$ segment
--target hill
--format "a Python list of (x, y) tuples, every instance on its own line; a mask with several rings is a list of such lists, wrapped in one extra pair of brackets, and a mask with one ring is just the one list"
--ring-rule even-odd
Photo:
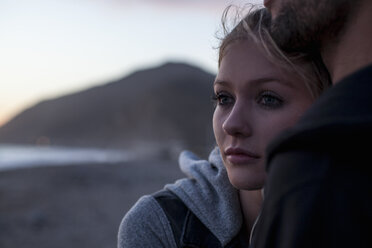
[(0, 128), (0, 143), (25, 144), (46, 144), (62, 146), (71, 146), (138, 149), (155, 148), (162, 149), (167, 152), (170, 148), (178, 150), (187, 148), (204, 154), (209, 151), (214, 142), (212, 128), (212, 119), (213, 107), (210, 100), (212, 93), (213, 75), (193, 66), (179, 63), (168, 63), (161, 66), (135, 72), (124, 78), (92, 88), (54, 99), (43, 101), (24, 111)]

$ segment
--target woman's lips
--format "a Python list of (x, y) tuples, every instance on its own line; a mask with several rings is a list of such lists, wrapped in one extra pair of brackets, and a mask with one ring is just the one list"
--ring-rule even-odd
[(232, 164), (247, 164), (257, 162), (258, 159), (260, 159), (260, 156), (256, 154), (246, 150), (239, 148), (229, 148), (225, 150), (226, 159)]
[(247, 155), (240, 154), (236, 154), (234, 155), (227, 155), (226, 157), (228, 161), (232, 164), (237, 164), (235, 165), (242, 164), (248, 164), (253, 163), (257, 161), (257, 158), (252, 157)]

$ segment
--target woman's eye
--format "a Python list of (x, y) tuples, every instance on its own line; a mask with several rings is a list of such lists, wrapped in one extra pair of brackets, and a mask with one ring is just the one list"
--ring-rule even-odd
[(266, 108), (273, 109), (281, 107), (283, 105), (283, 101), (281, 97), (276, 94), (275, 93), (266, 91), (266, 92), (261, 93), (259, 97), (258, 98), (258, 103), (264, 107)]
[(229, 95), (225, 93), (216, 93), (214, 97), (213, 98), (214, 101), (216, 105), (225, 106), (233, 103), (234, 99)]

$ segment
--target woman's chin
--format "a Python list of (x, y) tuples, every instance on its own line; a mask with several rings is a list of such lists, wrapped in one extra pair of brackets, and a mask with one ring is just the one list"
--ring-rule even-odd
[(243, 190), (258, 190), (263, 188), (266, 178), (266, 174), (262, 172), (262, 175), (258, 175), (254, 176), (253, 175), (247, 176), (240, 174), (236, 175), (232, 175), (230, 174), (232, 173), (228, 174), (230, 182), (236, 189)]

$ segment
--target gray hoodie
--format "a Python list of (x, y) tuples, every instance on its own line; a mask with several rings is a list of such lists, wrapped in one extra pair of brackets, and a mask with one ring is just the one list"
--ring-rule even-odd
[[(184, 203), (215, 236), (220, 241), (223, 246), (230, 242), (240, 231), (242, 223), (242, 216), (239, 203), (238, 192), (229, 182), (218, 148), (215, 148), (209, 156), (209, 161), (201, 160), (195, 155), (188, 151), (182, 152), (179, 158), (180, 167), (187, 177), (179, 180), (172, 184), (165, 185), (165, 189), (171, 191), (181, 199)], [(177, 247), (170, 224), (163, 210), (153, 196), (147, 195), (140, 198), (124, 217), (119, 229), (118, 240), (118, 248), (141, 247), (156, 247), (177, 248)]]

